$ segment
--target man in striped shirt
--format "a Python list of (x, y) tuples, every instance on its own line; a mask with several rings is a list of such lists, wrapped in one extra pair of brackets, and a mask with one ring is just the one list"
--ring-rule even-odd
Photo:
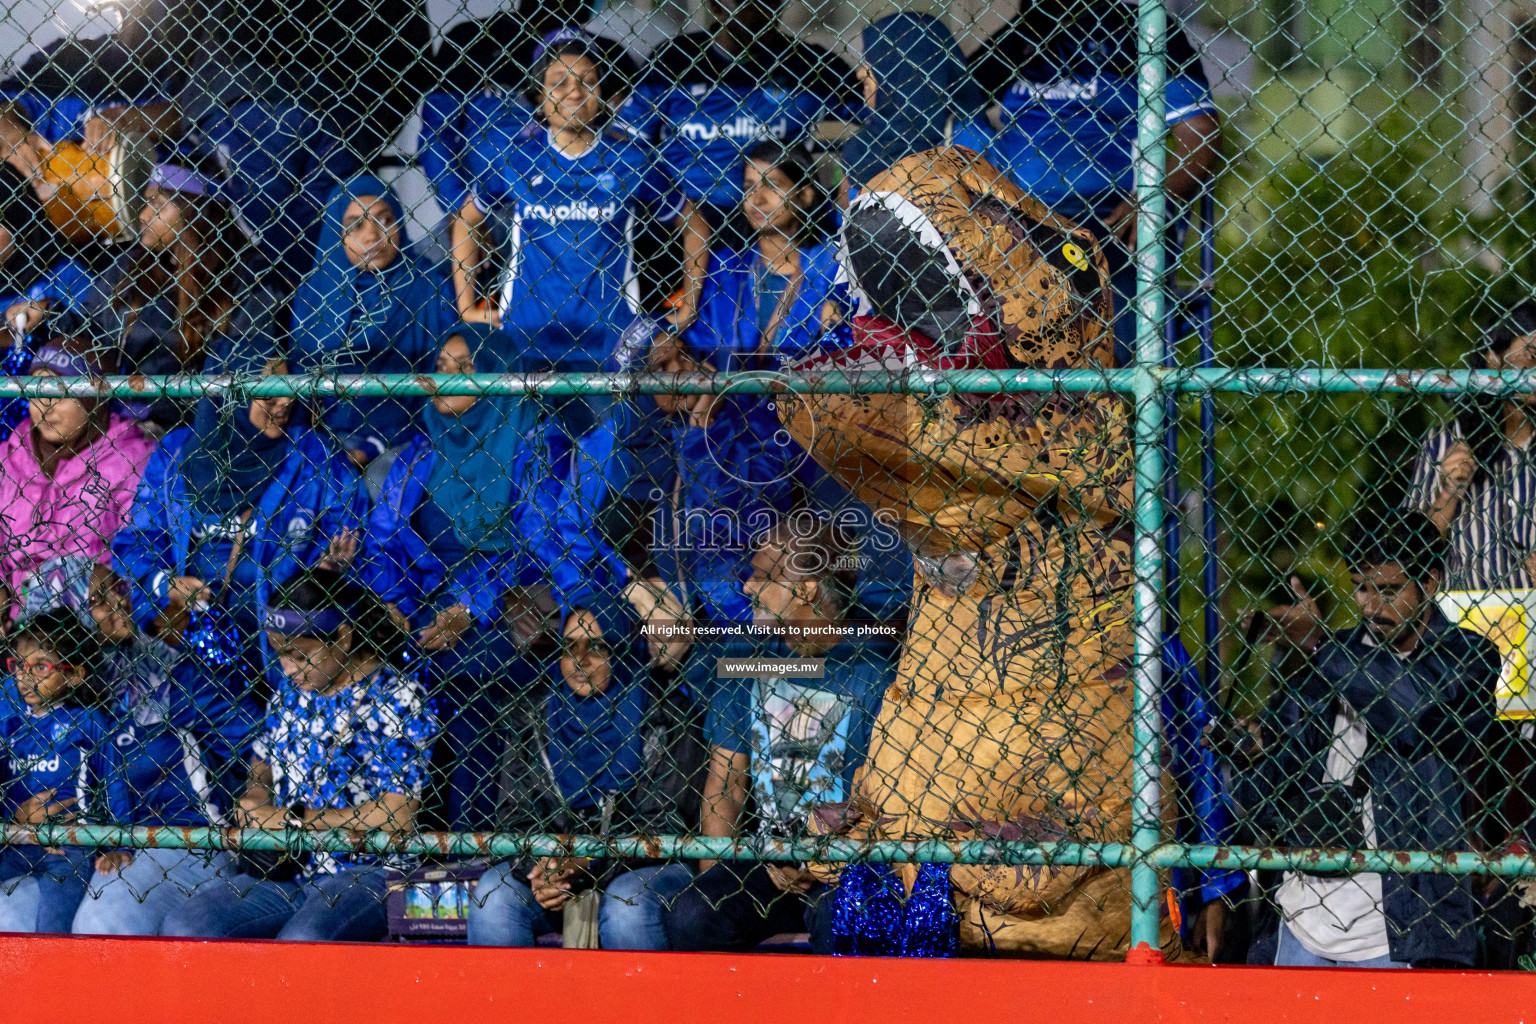
[[(1473, 399), (1452, 421), (1431, 432), (1416, 461), (1404, 507), (1422, 511), (1431, 518), (1449, 541), (1448, 589), (1526, 589), (1536, 586), (1536, 462), (1530, 446), (1536, 431), (1531, 414), (1536, 405), (1536, 394)], [(1486, 333), (1472, 363), (1494, 370), (1526, 370), (1536, 366), (1536, 304), (1521, 305)]]

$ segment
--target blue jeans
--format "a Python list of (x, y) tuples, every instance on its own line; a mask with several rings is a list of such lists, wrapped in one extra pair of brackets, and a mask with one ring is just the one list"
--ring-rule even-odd
[(669, 949), (664, 919), (675, 899), (693, 880), (692, 872), (682, 864), (669, 864), (638, 869), (618, 876), (605, 889), (600, 906), (600, 928), (601, 944), (604, 949), (656, 951)]
[(1389, 955), (1360, 961), (1341, 961), (1324, 958), (1311, 953), (1298, 941), (1282, 920), (1279, 931), (1275, 961), (1275, 966), (1302, 967), (1339, 967), (1372, 969), (1391, 968), (1410, 968), (1411, 964), (1392, 960)]
[(513, 876), (518, 865), (505, 861), (489, 869), (481, 876), (471, 900), (468, 915), (468, 945), (532, 947), (537, 936), (559, 930), (558, 926), (536, 901), (524, 878)]
[(343, 869), (335, 873), (318, 875), (303, 880), (283, 882), (260, 880), (241, 874), (226, 878), (206, 888), (166, 916), (160, 933), (167, 936), (214, 938), (275, 938), (286, 941), (377, 941), (387, 933), (386, 888), (382, 868)]
[(21, 846), (0, 849), (0, 932), (43, 933), (67, 934), (92, 874), (97, 850), (78, 847), (65, 847), (61, 855), (48, 853), (43, 847)]
[(132, 936), (152, 936), (160, 934), (161, 925), (166, 916), (216, 880), (221, 872), (230, 873), (231, 858), (227, 853), (166, 849), (135, 850), (132, 862), (120, 871), (109, 875), (94, 873), (74, 918), (73, 931), (77, 934)]

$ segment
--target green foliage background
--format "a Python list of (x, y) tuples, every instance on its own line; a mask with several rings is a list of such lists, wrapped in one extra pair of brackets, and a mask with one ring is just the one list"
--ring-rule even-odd
[[(1457, 199), (1453, 124), (1436, 133), (1437, 118), (1399, 103), (1358, 126), (1346, 146), (1272, 147), (1300, 155), (1268, 163), (1260, 145), (1227, 145), (1247, 156), (1229, 166), (1218, 186), (1217, 273), (1213, 339), (1218, 366), (1417, 368), (1464, 367), (1482, 323), (1530, 295), (1536, 275), (1536, 212), (1518, 184), (1504, 189), (1499, 213), (1479, 219), (1468, 216)], [(1272, 599), (1292, 570), (1315, 578), (1331, 591), (1335, 622), (1349, 621), (1348, 582), (1332, 546), (1359, 502), (1400, 503), (1420, 438), (1452, 413), (1446, 400), (1394, 395), (1317, 394), (1216, 397), (1224, 658), (1231, 663), (1242, 612)], [(1182, 554), (1184, 635), (1193, 650), (1199, 643), (1199, 524), (1186, 516)], [(1182, 404), (1181, 486), (1187, 491), (1198, 485), (1198, 401), (1191, 397)], [(1197, 357), (1194, 337), (1179, 342), (1180, 363), (1191, 365)], [(1192, 245), (1181, 277), (1191, 281), (1198, 266)]]

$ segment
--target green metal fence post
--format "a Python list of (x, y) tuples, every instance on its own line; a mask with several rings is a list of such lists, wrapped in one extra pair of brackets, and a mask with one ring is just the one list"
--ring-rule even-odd
[(1162, 0), (1141, 0), (1138, 17), (1138, 131), (1134, 161), (1138, 213), (1136, 250), (1135, 443), (1136, 448), (1135, 611), (1133, 798), (1133, 845), (1139, 854), (1132, 869), (1131, 959), (1151, 963), (1159, 959), (1159, 872), (1150, 855), (1161, 839), (1161, 805), (1159, 760), (1163, 559), (1161, 536), (1164, 525), (1163, 503), (1165, 390), (1160, 370), (1164, 361), (1164, 306), (1165, 156), (1166, 14)]

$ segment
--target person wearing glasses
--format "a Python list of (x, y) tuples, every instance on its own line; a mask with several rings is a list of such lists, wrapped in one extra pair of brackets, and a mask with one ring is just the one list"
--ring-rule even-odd
[[(12, 640), (6, 662), (7, 679), (0, 702), (0, 754), (4, 757), (6, 780), (0, 811), (8, 822), (20, 825), (128, 823), (134, 809), (102, 707), (106, 697), (98, 673), (102, 649), (98, 633), (67, 608), (57, 608), (24, 622)], [(0, 932), (69, 933), (98, 852), (81, 846), (57, 847), (15, 844), (0, 849)]]
[[(237, 773), (243, 779), (251, 740), (260, 721), (259, 708), (238, 693), (242, 684), (233, 673), (209, 670), (192, 657), (135, 628), (127, 583), (107, 566), (70, 555), (47, 563), (26, 582), (19, 596), (26, 620), (62, 608), (72, 611), (86, 628), (96, 633), (103, 647), (96, 688), (106, 696), (107, 745), (116, 753), (132, 802), (131, 823), (140, 826), (204, 827), (223, 824), (223, 810), (232, 805), (229, 784)], [(157, 935), (162, 917), (226, 870), (231, 857), (222, 851), (164, 848), (106, 850), (95, 858), (95, 871), (72, 922), (75, 934)]]
[[(515, 715), (526, 742), (514, 745), (507, 758), (507, 829), (619, 836), (673, 834), (686, 831), (698, 812), (698, 790), (704, 762), (699, 708), (676, 680), (664, 686), (650, 673), (637, 619), (626, 602), (612, 594), (594, 593), (564, 620), (560, 652), (546, 675), (548, 683)], [(643, 922), (627, 911), (638, 901), (669, 900), (687, 884), (692, 873), (679, 863), (653, 859), (548, 857), (502, 862), (482, 875), (469, 909), (469, 944), (531, 947), (539, 935), (561, 931), (572, 942), (572, 899), (595, 899), (601, 946), (612, 949), (652, 949), (659, 939), (635, 932), (635, 925), (660, 933), (655, 914)], [(618, 875), (625, 881), (621, 888), (603, 887)]]

